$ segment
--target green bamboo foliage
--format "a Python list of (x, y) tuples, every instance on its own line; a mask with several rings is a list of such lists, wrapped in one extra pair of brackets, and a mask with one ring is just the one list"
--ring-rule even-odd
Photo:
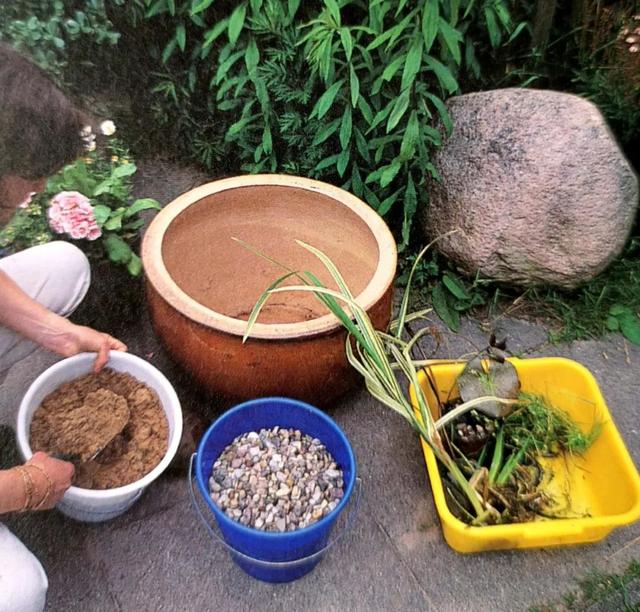
[(197, 0), (136, 0), (128, 10), (170, 37), (154, 51), (162, 65), (155, 79), (157, 118), (179, 130), (187, 148), (209, 167), (234, 166), (248, 172), (283, 172), (318, 178), (350, 190), (392, 221), (405, 245), (419, 204), (426, 201), (423, 185), (428, 174), (438, 178), (430, 156), (452, 126), (443, 101), (459, 91), (459, 75), (480, 73), (474, 49), (479, 44), (498, 46), (513, 28), (507, 0), (327, 0), (302, 3), (298, 0), (247, 0), (240, 2)]

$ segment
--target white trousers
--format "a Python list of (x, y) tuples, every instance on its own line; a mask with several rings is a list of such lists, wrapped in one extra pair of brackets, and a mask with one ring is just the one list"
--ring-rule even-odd
[[(88, 260), (79, 249), (67, 242), (57, 241), (28, 249), (14, 255), (0, 259), (0, 269), (13, 279), (26, 293), (47, 308), (63, 316), (69, 316), (84, 298), (90, 284), (90, 269)], [(0, 522), (0, 612), (39, 612), (44, 609), (48, 584), (46, 575), (39, 560)], [(13, 400), (9, 401), (2, 389), (2, 384), (10, 367), (34, 351), (37, 345), (8, 329), (0, 327), (0, 423), (15, 426), (17, 403)]]

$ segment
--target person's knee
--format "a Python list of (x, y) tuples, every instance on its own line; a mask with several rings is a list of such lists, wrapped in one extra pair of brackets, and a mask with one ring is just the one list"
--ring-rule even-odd
[(44, 609), (48, 587), (48, 581), (42, 566), (35, 556), (10, 532), (5, 531), (0, 539), (0, 557), (4, 561), (0, 577), (0, 612), (40, 612)]
[(63, 316), (67, 316), (75, 310), (86, 295), (91, 279), (90, 263), (85, 254), (78, 248), (69, 242), (61, 241), (55, 241), (48, 244), (48, 254), (56, 264), (53, 269), (55, 270), (55, 291), (63, 293), (53, 299), (49, 307)]
[(88, 286), (90, 279), (90, 264), (88, 259), (84, 253), (76, 246), (66, 241), (54, 241), (46, 245), (49, 247), (51, 258), (58, 262), (57, 270), (57, 274), (72, 281), (79, 279), (85, 281)]

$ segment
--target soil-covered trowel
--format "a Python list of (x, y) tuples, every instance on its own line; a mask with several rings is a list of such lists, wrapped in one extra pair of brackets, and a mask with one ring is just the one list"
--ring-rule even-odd
[(61, 425), (60, 435), (58, 441), (58, 446), (65, 449), (66, 453), (54, 453), (53, 457), (79, 464), (93, 460), (123, 431), (130, 419), (130, 410), (126, 399), (106, 389), (100, 389), (88, 394), (83, 404), (65, 416), (65, 421)]

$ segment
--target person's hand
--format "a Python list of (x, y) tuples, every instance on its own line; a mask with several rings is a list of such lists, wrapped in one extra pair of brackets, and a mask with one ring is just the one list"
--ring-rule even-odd
[(110, 350), (127, 351), (127, 346), (119, 340), (105, 333), (93, 329), (89, 327), (76, 325), (69, 322), (69, 324), (65, 330), (56, 340), (53, 350), (63, 356), (68, 357), (84, 351), (97, 353), (93, 368), (95, 373), (99, 371), (108, 363)]
[(49, 509), (55, 506), (70, 486), (76, 469), (72, 463), (56, 459), (42, 452), (36, 452), (29, 461), (24, 464), (23, 468), (28, 470), (34, 486), (33, 496), (33, 504), (38, 506), (38, 509)]

